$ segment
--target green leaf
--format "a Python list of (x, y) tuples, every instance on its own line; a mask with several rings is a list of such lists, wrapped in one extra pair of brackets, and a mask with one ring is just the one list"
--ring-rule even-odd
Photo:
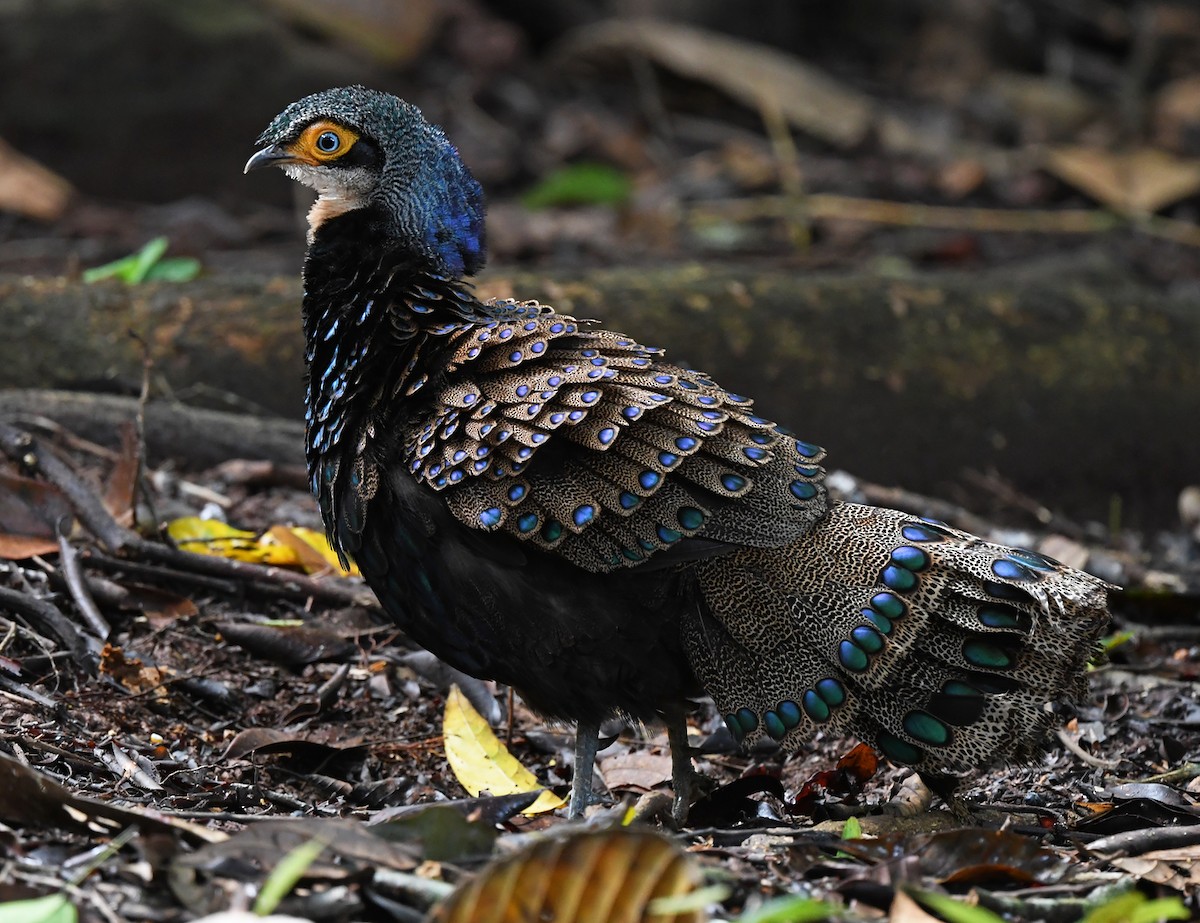
[(116, 278), (126, 281), (134, 263), (134, 256), (129, 256), (113, 262), (85, 270), (82, 277), (84, 282), (89, 284), (111, 278)]
[(648, 916), (679, 916), (701, 912), (711, 904), (717, 903), (729, 896), (731, 890), (723, 885), (715, 884), (682, 894), (654, 898), (647, 903), (646, 908)]
[(1190, 913), (1179, 897), (1171, 897), (1149, 900), (1143, 892), (1131, 891), (1117, 896), (1094, 908), (1087, 913), (1080, 923), (1155, 923), (1162, 920), (1186, 920), (1191, 918)]
[(798, 896), (791, 896), (775, 899), (767, 902), (760, 907), (738, 918), (737, 923), (811, 923), (832, 918), (844, 909), (831, 903)]
[(31, 899), (0, 903), (0, 923), (76, 923), (78, 917), (76, 909), (62, 893)]
[(174, 257), (163, 259), (151, 267), (145, 277), (146, 281), (187, 282), (196, 278), (201, 270), (201, 264), (198, 259), (191, 257)]
[(523, 195), (521, 201), (527, 208), (538, 209), (558, 206), (620, 204), (628, 200), (632, 191), (632, 183), (624, 173), (609, 165), (593, 163), (578, 163), (567, 166), (548, 175)]
[(149, 241), (136, 253), (126, 281), (130, 284), (138, 284), (144, 281), (151, 268), (162, 258), (168, 247), (168, 241), (166, 237), (158, 237)]
[(321, 837), (314, 837), (288, 852), (265, 880), (255, 902), (253, 910), (256, 915), (265, 916), (272, 914), (279, 904), (303, 877), (328, 844)]
[[(861, 825), (857, 817), (852, 815), (845, 821), (841, 836), (843, 840), (847, 840), (862, 839), (862, 834)], [(849, 854), (839, 849), (835, 854), (835, 858), (843, 859), (854, 858)]]
[(922, 904), (931, 909), (950, 923), (1006, 923), (1002, 917), (983, 907), (969, 905), (939, 893), (912, 889), (908, 893)]
[(419, 840), (423, 857), (434, 861), (464, 864), (490, 855), (497, 836), (495, 827), (484, 822), (468, 820), (460, 811), (450, 805), (428, 804), (397, 819), (373, 826), (372, 832), (387, 841)]
[(199, 261), (189, 257), (162, 259), (169, 245), (167, 237), (158, 237), (149, 241), (135, 253), (104, 265), (86, 270), (83, 274), (84, 283), (91, 283), (115, 277), (131, 286), (150, 280), (181, 282), (193, 279), (200, 271)]
[(1136, 638), (1136, 633), (1128, 629), (1115, 632), (1102, 640), (1102, 645), (1106, 654), (1114, 651), (1118, 648), (1130, 643)]

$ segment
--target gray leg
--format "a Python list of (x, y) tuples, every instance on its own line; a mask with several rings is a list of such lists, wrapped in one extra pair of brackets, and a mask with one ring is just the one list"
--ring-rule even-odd
[(577, 726), (574, 756), (574, 771), (568, 817), (573, 819), (582, 817), (587, 806), (594, 801), (592, 786), (595, 760), (598, 745), (599, 723), (580, 722)]
[(690, 804), (694, 772), (688, 743), (686, 719), (682, 708), (671, 708), (665, 715), (671, 752), (674, 797), (672, 815), (677, 826), (682, 827), (687, 819)]

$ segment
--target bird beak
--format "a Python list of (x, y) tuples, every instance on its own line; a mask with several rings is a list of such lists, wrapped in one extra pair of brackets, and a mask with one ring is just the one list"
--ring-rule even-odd
[(276, 144), (258, 151), (248, 160), (244, 168), (244, 175), (254, 170), (269, 166), (276, 166), (288, 163), (295, 162), (297, 158), (279, 145)]

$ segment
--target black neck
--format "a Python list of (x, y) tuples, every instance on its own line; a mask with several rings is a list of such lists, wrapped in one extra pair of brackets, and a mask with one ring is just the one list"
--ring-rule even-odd
[[(486, 321), (485, 310), (462, 280), (437, 275), (427, 256), (382, 234), (367, 208), (329, 220), (318, 229), (305, 261), (304, 329), (306, 333), (308, 454), (311, 475), (320, 459), (336, 451), (352, 450), (364, 427), (374, 421), (385, 406), (396, 412), (395, 394), (403, 393), (410, 380), (438, 366), (428, 332), (448, 323)], [(419, 354), (424, 362), (418, 370), (414, 361)]]

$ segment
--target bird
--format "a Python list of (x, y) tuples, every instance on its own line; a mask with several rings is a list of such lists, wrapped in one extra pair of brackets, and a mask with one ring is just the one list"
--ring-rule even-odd
[(485, 205), (482, 190), (448, 137), (414, 105), (382, 91), (352, 85), (316, 93), (288, 105), (261, 134), (244, 172), (272, 166), (318, 193), (308, 217), (301, 314), (306, 343), (306, 453), (308, 473), (331, 544), (344, 561), (354, 561), (387, 615), (412, 639), (460, 671), (509, 685), (543, 716), (577, 725), (569, 815), (578, 818), (594, 800), (593, 775), (601, 722), (613, 716), (668, 725), (677, 823), (685, 820), (693, 784), (684, 710), (691, 697), (709, 695), (739, 745), (769, 739), (790, 753), (824, 730), (856, 736), (896, 764), (909, 766), (954, 808), (961, 781), (984, 769), (1032, 760), (1045, 750), (1047, 735), (1086, 690), (1088, 668), (1109, 620), (1109, 584), (1033, 550), (995, 544), (927, 517), (833, 499), (825, 484), (824, 449), (755, 412), (754, 402), (637, 340), (533, 301), (478, 298), (471, 280), (486, 263)]

